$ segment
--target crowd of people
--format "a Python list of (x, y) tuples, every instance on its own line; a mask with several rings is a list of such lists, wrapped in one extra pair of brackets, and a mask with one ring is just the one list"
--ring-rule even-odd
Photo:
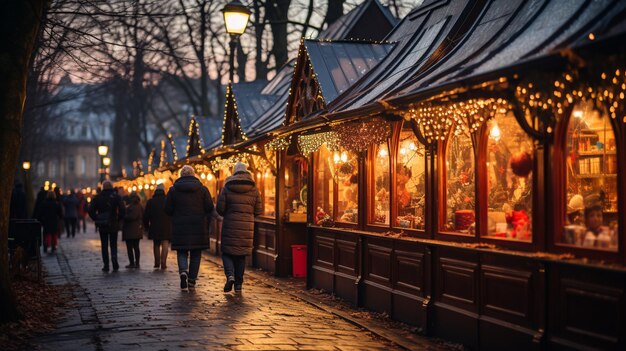
[[(57, 187), (51, 191), (41, 190), (37, 196), (33, 215), (42, 225), (44, 237), (43, 250), (54, 253), (64, 230), (68, 238), (74, 238), (77, 232), (86, 230), (85, 218), (88, 214), (93, 221), (100, 237), (103, 272), (119, 271), (117, 250), (118, 234), (121, 228), (122, 239), (126, 244), (129, 264), (124, 267), (131, 269), (140, 268), (140, 241), (146, 234), (153, 243), (154, 268), (165, 270), (167, 266), (167, 259), (169, 248), (176, 251), (181, 290), (186, 291), (195, 289), (199, 273), (202, 251), (209, 248), (209, 229), (212, 218), (223, 216), (221, 248), (225, 279), (224, 292), (241, 292), (245, 270), (246, 256), (252, 255), (254, 230), (254, 217), (262, 214), (263, 208), (261, 196), (253, 178), (243, 163), (238, 163), (234, 166), (233, 175), (227, 178), (215, 206), (209, 191), (195, 175), (193, 167), (185, 165), (180, 171), (180, 176), (166, 194), (163, 184), (157, 185), (154, 193), (143, 208), (139, 195), (134, 193), (124, 196), (108, 181), (103, 182), (101, 190), (89, 204), (82, 193), (71, 190), (63, 196)], [(25, 201), (16, 184), (11, 206), (11, 216), (26, 216)]]

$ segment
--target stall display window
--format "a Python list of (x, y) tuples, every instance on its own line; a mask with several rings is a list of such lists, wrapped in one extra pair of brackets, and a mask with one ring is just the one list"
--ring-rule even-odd
[(397, 205), (397, 217), (395, 221), (395, 226), (403, 228), (414, 229), (424, 229), (425, 200), (425, 151), (424, 146), (420, 144), (407, 121), (400, 134), (400, 138), (397, 151), (396, 178), (396, 201), (393, 203)]
[(306, 158), (298, 155), (294, 156), (288, 156), (285, 165), (284, 182), (285, 197), (284, 195), (285, 202), (284, 207), (286, 210), (286, 220), (289, 222), (307, 222), (307, 191), (308, 169), (308, 162)]
[(373, 206), (369, 207), (373, 209), (373, 213), (370, 216), (370, 223), (382, 225), (388, 225), (390, 222), (390, 160), (389, 149), (387, 143), (384, 143), (373, 147), (374, 158), (373, 167), (373, 174), (374, 184), (373, 188), (374, 194), (369, 198), (373, 199)]
[(214, 203), (216, 202), (217, 198), (217, 192), (218, 194), (217, 187), (217, 181), (213, 173), (206, 173), (204, 180), (204, 185), (206, 186), (210, 193), (213, 199)]
[(458, 129), (451, 136), (447, 145), (445, 165), (446, 169), (446, 214), (444, 226), (444, 230), (458, 234), (471, 235), (475, 233), (475, 164), (473, 144), (468, 129)]
[(315, 185), (314, 189), (315, 213), (315, 224), (322, 226), (332, 226), (334, 214), (335, 194), (336, 194), (335, 187), (334, 170), (333, 153), (324, 144), (315, 154)]
[(533, 141), (520, 127), (511, 111), (510, 112), (506, 114), (499, 114), (487, 122), (487, 153), (486, 164), (487, 168), (488, 208), (488, 216), (486, 232), (486, 237), (530, 242), (532, 238), (532, 181), (533, 159)]
[(264, 212), (264, 216), (275, 217), (275, 200), (276, 202), (275, 189), (276, 189), (275, 182), (276, 177), (270, 170), (266, 170), (258, 173), (257, 178), (261, 180), (263, 193)]
[(335, 221), (347, 223), (358, 223), (358, 160), (356, 155), (344, 150), (340, 150), (333, 153), (332, 161), (334, 165), (338, 199), (337, 204), (337, 210), (335, 214)]
[(566, 197), (567, 210), (563, 235), (556, 240), (561, 244), (585, 248), (617, 251), (618, 245), (618, 212), (617, 167), (618, 158), (615, 135), (609, 118), (604, 111), (598, 111), (590, 102), (580, 104), (575, 107), (569, 120), (565, 143)]

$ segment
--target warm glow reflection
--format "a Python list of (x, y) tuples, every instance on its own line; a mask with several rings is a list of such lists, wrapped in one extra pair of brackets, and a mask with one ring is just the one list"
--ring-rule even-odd
[(500, 129), (496, 123), (494, 123), (494, 125), (491, 130), (490, 133), (490, 138), (496, 141), (496, 142), (500, 140), (501, 136), (501, 132)]

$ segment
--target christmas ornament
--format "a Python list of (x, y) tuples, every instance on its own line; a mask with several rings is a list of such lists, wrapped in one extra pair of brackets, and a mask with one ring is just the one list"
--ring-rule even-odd
[(533, 164), (533, 159), (530, 153), (525, 151), (521, 151), (511, 156), (510, 161), (510, 166), (513, 173), (517, 176), (522, 177), (526, 177), (532, 172)]

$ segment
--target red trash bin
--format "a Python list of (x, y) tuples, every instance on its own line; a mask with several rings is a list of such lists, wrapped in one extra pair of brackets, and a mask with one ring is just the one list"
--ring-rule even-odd
[(306, 265), (307, 259), (307, 245), (292, 245), (292, 261), (293, 277), (306, 277), (307, 269)]

